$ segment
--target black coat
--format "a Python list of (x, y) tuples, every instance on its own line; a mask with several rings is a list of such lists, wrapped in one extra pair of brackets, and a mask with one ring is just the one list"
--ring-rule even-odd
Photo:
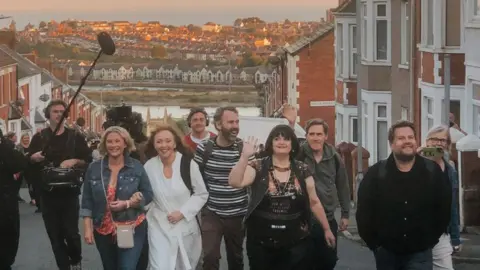
[(17, 202), (18, 187), (15, 179), (14, 178), (14, 174), (24, 171), (28, 165), (28, 159), (20, 152), (15, 149), (15, 145), (10, 141), (2, 137), (0, 144), (0, 210), (2, 210), (10, 205), (13, 201)]

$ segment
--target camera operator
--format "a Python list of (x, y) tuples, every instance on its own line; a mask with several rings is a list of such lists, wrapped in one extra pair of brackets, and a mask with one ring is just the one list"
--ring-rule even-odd
[(18, 248), (20, 227), (19, 208), (17, 197), (18, 192), (16, 180), (14, 178), (14, 174), (22, 171), (27, 167), (28, 162), (24, 155), (15, 150), (15, 144), (3, 136), (3, 133), (0, 128), (0, 237), (1, 241), (0, 248), (0, 269), (5, 269), (9, 270), (14, 263)]
[[(62, 100), (52, 100), (45, 110), (45, 116), (49, 121), (50, 126), (33, 136), (30, 146), (30, 159), (42, 177), (41, 203), (43, 220), (50, 240), (57, 264), (60, 270), (81, 269), (81, 240), (78, 227), (79, 217), (79, 200), (80, 188), (85, 167), (91, 160), (91, 151), (88, 147), (85, 138), (75, 130), (67, 128), (60, 121), (68, 105)], [(53, 132), (57, 125), (61, 125), (56, 135)], [(48, 146), (43, 156), (42, 151), (48, 142)]]

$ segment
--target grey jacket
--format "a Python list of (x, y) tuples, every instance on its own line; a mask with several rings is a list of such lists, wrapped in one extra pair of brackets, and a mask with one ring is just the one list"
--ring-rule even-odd
[(328, 219), (330, 220), (334, 219), (334, 212), (340, 203), (341, 209), (341, 218), (349, 218), (350, 206), (351, 203), (348, 179), (344, 163), (337, 152), (336, 152), (334, 147), (326, 143), (324, 145), (323, 156), (321, 161), (317, 163), (313, 155), (313, 151), (307, 143), (301, 145), (300, 153), (297, 155), (297, 159), (307, 164), (314, 174), (317, 194), (323, 205)]

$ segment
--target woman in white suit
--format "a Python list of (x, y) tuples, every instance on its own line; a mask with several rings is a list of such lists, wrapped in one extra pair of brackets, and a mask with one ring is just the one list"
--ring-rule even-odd
[(150, 180), (154, 195), (153, 201), (147, 207), (148, 234), (149, 240), (149, 270), (194, 270), (198, 264), (202, 249), (202, 240), (197, 215), (208, 199), (208, 193), (198, 166), (192, 159), (193, 155), (183, 143), (181, 138), (171, 126), (166, 125), (159, 127), (152, 133), (147, 145), (146, 155), (151, 157), (144, 166)]

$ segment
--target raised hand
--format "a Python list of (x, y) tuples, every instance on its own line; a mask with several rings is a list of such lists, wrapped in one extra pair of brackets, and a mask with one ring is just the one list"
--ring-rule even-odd
[(243, 146), (243, 150), (242, 155), (247, 156), (245, 157), (250, 157), (256, 153), (258, 149), (258, 139), (250, 136), (244, 141)]
[(298, 113), (296, 108), (293, 106), (289, 104), (284, 104), (283, 107), (282, 115), (287, 119), (290, 125), (295, 124), (295, 121), (296, 123)]

